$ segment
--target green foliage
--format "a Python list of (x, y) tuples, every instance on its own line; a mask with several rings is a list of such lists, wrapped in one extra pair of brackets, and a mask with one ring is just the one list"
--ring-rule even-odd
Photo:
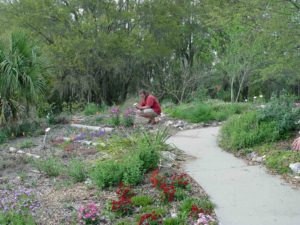
[(85, 107), (83, 111), (84, 115), (88, 116), (90, 115), (94, 115), (98, 112), (102, 111), (100, 107), (97, 105), (93, 103), (88, 103)]
[(176, 200), (181, 201), (187, 198), (188, 196), (188, 195), (185, 190), (181, 189), (182, 188), (177, 188), (175, 194), (175, 196), (174, 194)]
[(98, 187), (103, 188), (117, 185), (122, 181), (123, 175), (123, 165), (122, 165), (118, 162), (114, 160), (106, 160), (108, 161), (98, 162), (96, 165), (92, 170), (90, 174), (90, 176), (94, 181)]
[(41, 160), (37, 160), (33, 161), (33, 164), (39, 171), (44, 172), (50, 177), (54, 177), (58, 176), (64, 172), (64, 168), (63, 164), (59, 159), (55, 158), (47, 158), (49, 159)]
[(206, 211), (212, 211), (214, 208), (214, 204), (210, 201), (208, 197), (202, 197), (198, 199), (192, 198), (188, 198), (183, 201), (180, 206), (179, 212), (184, 215), (189, 215), (189, 214), (191, 211), (192, 206), (195, 205), (199, 208), (201, 208)]
[[(6, 125), (18, 119), (23, 115), (23, 119), (29, 115), (30, 106), (35, 106), (42, 97), (46, 87), (45, 85), (45, 81), (42, 75), (45, 73), (44, 68), (44, 63), (41, 56), (37, 50), (37, 46), (32, 43), (30, 37), (24, 33), (20, 32), (16, 32), (11, 34), (9, 41), (4, 40), (0, 40), (0, 97), (0, 125)], [(23, 109), (25, 107), (25, 115)]]
[[(146, 206), (141, 209), (141, 213), (145, 214), (156, 212), (154, 213), (160, 216), (163, 217), (168, 213), (168, 210), (165, 208), (162, 207)], [(140, 221), (141, 215), (138, 215), (135, 217), (136, 221)]]
[(140, 183), (144, 178), (144, 171), (142, 167), (143, 163), (136, 155), (134, 155), (127, 156), (122, 165), (123, 167), (123, 174), (122, 181), (127, 185), (136, 185)]
[(4, 143), (8, 138), (6, 132), (2, 131), (0, 131), (0, 144)]
[(28, 148), (35, 146), (35, 144), (31, 141), (33, 140), (27, 140), (23, 141), (20, 145), (20, 147), (21, 149)]
[(289, 151), (285, 151), (275, 150), (276, 151), (271, 151), (267, 156), (266, 158), (265, 165), (270, 169), (275, 171), (280, 174), (283, 174), (291, 172), (289, 165), (291, 163), (295, 163), (300, 161), (300, 152)]
[(184, 220), (181, 218), (167, 218), (163, 221), (163, 225), (181, 225), (186, 224)]
[(30, 214), (22, 214), (10, 211), (6, 212), (0, 212), (0, 224), (7, 225), (36, 225), (33, 218)]
[(289, 137), (290, 133), (298, 127), (298, 122), (300, 119), (300, 110), (293, 107), (293, 98), (283, 94), (279, 98), (273, 97), (269, 103), (267, 103), (265, 107), (259, 110), (246, 113), (240, 116), (236, 116), (229, 119), (222, 128), (221, 133), (221, 145), (227, 149), (236, 150), (253, 146)]
[(140, 196), (135, 196), (131, 198), (132, 204), (135, 206), (140, 206), (144, 207), (152, 204), (153, 202), (153, 200), (151, 196), (145, 195), (138, 195)]
[(271, 100), (266, 105), (262, 110), (260, 110), (258, 119), (261, 121), (272, 121), (276, 123), (276, 130), (280, 135), (284, 135), (299, 128), (299, 126), (298, 122), (300, 119), (300, 108), (295, 108), (294, 105), (293, 107), (295, 98), (284, 93), (277, 98), (276, 96), (272, 96)]
[(82, 160), (76, 159), (72, 159), (70, 162), (68, 167), (67, 170), (68, 175), (76, 182), (81, 182), (85, 181), (85, 180), (87, 176), (87, 166)]
[(242, 115), (236, 116), (231, 117), (223, 126), (221, 130), (221, 144), (224, 148), (236, 151), (242, 148), (250, 147), (262, 143), (267, 142), (271, 142), (279, 139), (280, 137), (279, 133), (276, 130), (276, 122), (272, 121), (266, 121), (258, 122), (258, 112), (252, 111), (253, 112), (248, 112)]
[(169, 111), (171, 115), (176, 118), (183, 119), (195, 123), (213, 121), (221, 121), (225, 120), (231, 116), (235, 114), (240, 114), (248, 108), (248, 104), (236, 103), (231, 104), (222, 102), (210, 102), (194, 102), (190, 104), (182, 104), (171, 109)]

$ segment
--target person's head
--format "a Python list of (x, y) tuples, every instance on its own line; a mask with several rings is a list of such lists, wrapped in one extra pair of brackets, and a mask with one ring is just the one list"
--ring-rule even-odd
[(149, 92), (145, 90), (143, 90), (143, 89), (139, 91), (139, 94), (140, 98), (145, 99), (149, 94)]

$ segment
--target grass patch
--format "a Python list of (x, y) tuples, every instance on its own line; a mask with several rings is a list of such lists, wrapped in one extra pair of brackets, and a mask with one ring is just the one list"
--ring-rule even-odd
[(189, 214), (191, 211), (193, 205), (197, 206), (197, 207), (202, 209), (206, 211), (213, 211), (214, 207), (214, 204), (210, 201), (208, 197), (202, 197), (198, 199), (192, 198), (188, 198), (183, 201), (181, 205), (179, 210), (182, 215), (189, 215)]
[(272, 142), (276, 140), (281, 139), (279, 133), (276, 129), (276, 122), (272, 121), (264, 121), (258, 122), (258, 111), (252, 111), (241, 115), (237, 115), (232, 117), (222, 126), (221, 133), (221, 138), (220, 143), (223, 148), (228, 149), (233, 151), (237, 151), (240, 149), (254, 146), (263, 143), (268, 142)]
[(179, 119), (183, 119), (193, 123), (205, 122), (214, 121), (223, 121), (235, 114), (240, 114), (248, 109), (250, 105), (243, 103), (228, 103), (217, 101), (212, 101), (208, 102), (194, 102), (190, 104), (182, 104), (172, 108), (166, 110), (171, 116)]
[(300, 152), (290, 151), (286, 151), (274, 150), (269, 153), (266, 158), (265, 164), (267, 167), (268, 168), (280, 174), (285, 174), (291, 172), (289, 165), (291, 163), (295, 163), (300, 161)]
[(0, 212), (0, 224), (7, 225), (36, 225), (33, 218), (29, 213), (23, 214), (18, 213), (11, 211), (7, 211), (9, 212)]
[(48, 158), (50, 159), (42, 160), (36, 160), (32, 161), (34, 167), (36, 167), (40, 172), (44, 172), (45, 173), (50, 177), (54, 177), (58, 176), (64, 172), (64, 168), (63, 164), (59, 159), (53, 158)]
[(152, 204), (153, 202), (153, 200), (151, 196), (145, 195), (141, 195), (139, 196), (135, 196), (131, 198), (132, 204), (135, 206), (140, 206), (144, 207)]
[(88, 116), (90, 115), (94, 115), (98, 113), (98, 112), (102, 112), (106, 110), (107, 108), (107, 106), (100, 106), (94, 103), (88, 103), (85, 107), (83, 111), (84, 115)]
[[(153, 134), (143, 133), (138, 135), (131, 139), (127, 138), (123, 138), (119, 139), (117, 138), (113, 139), (109, 145), (104, 147), (115, 153), (115, 159), (111, 160), (98, 162), (95, 166), (90, 172), (90, 176), (99, 187), (102, 188), (118, 185), (121, 181), (128, 185), (135, 185), (139, 183), (144, 179), (143, 175), (148, 171), (157, 167), (159, 162), (159, 151), (164, 149), (166, 147), (165, 142), (167, 135), (167, 131), (160, 131), (154, 135)], [(126, 143), (125, 147), (122, 143)], [(115, 140), (117, 142), (112, 142)]]
[(72, 159), (70, 162), (68, 167), (67, 170), (68, 175), (72, 178), (74, 182), (84, 182), (87, 177), (87, 168), (86, 164), (82, 161), (77, 159)]
[(22, 149), (29, 148), (35, 146), (35, 144), (30, 140), (26, 140), (24, 141), (20, 144), (20, 148)]

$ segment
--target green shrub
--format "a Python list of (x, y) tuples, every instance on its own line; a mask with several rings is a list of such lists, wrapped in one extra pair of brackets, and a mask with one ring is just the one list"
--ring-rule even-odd
[(6, 133), (4, 131), (0, 131), (0, 144), (4, 143), (7, 139), (8, 138)]
[(187, 198), (188, 196), (186, 192), (184, 192), (186, 191), (180, 188), (176, 188), (175, 196), (174, 194), (176, 200), (181, 201)]
[(282, 151), (276, 150), (278, 151), (273, 151), (268, 155), (267, 155), (265, 163), (268, 168), (277, 172), (281, 174), (283, 174), (291, 172), (289, 165), (291, 163), (295, 163), (300, 161), (300, 152), (290, 151)]
[(186, 224), (184, 220), (185, 219), (177, 218), (167, 218), (163, 221), (163, 225), (181, 225)]
[(101, 111), (100, 107), (97, 105), (93, 103), (88, 103), (85, 107), (83, 113), (85, 113), (83, 114), (87, 116), (91, 115), (95, 115), (97, 112)]
[(202, 197), (198, 199), (192, 198), (188, 198), (183, 201), (181, 205), (179, 210), (181, 214), (188, 215), (191, 211), (192, 206), (195, 205), (199, 208), (201, 208), (206, 211), (212, 211), (214, 208), (214, 204), (210, 201), (208, 197)]
[(53, 177), (57, 176), (63, 173), (64, 172), (64, 168), (63, 164), (59, 159), (53, 158), (48, 158), (50, 159), (42, 160), (37, 160), (33, 161), (33, 164), (39, 171), (44, 172), (48, 175), (48, 176)]
[(258, 119), (261, 121), (273, 121), (276, 125), (276, 131), (281, 135), (285, 135), (292, 131), (297, 129), (300, 126), (296, 123), (300, 120), (300, 109), (298, 108), (294, 108), (293, 106), (294, 102), (294, 98), (293, 97), (286, 94), (281, 94), (278, 98), (274, 96), (273, 95), (269, 103), (267, 103), (265, 107), (259, 111), (259, 114)]
[[(141, 208), (141, 213), (145, 214), (146, 213), (151, 213), (156, 212), (154, 213), (158, 215), (159, 216), (164, 217), (168, 212), (168, 210), (164, 208), (160, 207), (148, 206)], [(141, 215), (137, 215), (135, 219), (137, 220), (135, 221), (140, 221)]]
[(207, 102), (194, 102), (190, 104), (185, 104), (179, 105), (174, 108), (167, 110), (173, 117), (186, 120), (195, 123), (213, 121), (223, 121), (235, 114), (239, 114), (247, 110), (249, 106), (248, 104), (240, 103), (228, 103), (217, 101), (211, 101)]
[(153, 146), (146, 144), (139, 144), (137, 152), (139, 158), (141, 162), (142, 163), (141, 168), (144, 172), (146, 172), (152, 169), (157, 168), (159, 161), (160, 158), (159, 153), (156, 149), (155, 146)]
[(135, 196), (131, 198), (132, 204), (135, 206), (140, 206), (145, 207), (143, 206), (151, 205), (153, 202), (153, 200), (151, 196), (145, 195), (141, 195), (139, 196)]
[(3, 129), (3, 131), (6, 135), (8, 137), (18, 137), (26, 135), (26, 136), (35, 134), (41, 128), (39, 123), (36, 121), (24, 121), (22, 122), (14, 125)]
[(27, 140), (23, 141), (20, 145), (20, 147), (21, 149), (28, 148), (35, 146), (35, 144), (30, 140)]
[(34, 221), (33, 217), (29, 214), (20, 214), (15, 212), (9, 211), (7, 212), (0, 212), (0, 224), (7, 225), (35, 225), (36, 223)]
[(223, 126), (221, 130), (221, 139), (220, 143), (224, 148), (232, 150), (238, 150), (242, 148), (250, 147), (266, 142), (271, 142), (279, 139), (280, 135), (276, 129), (276, 122), (270, 121), (266, 121), (258, 122), (258, 112), (252, 111), (238, 116), (234, 116), (229, 119)]
[(136, 185), (140, 183), (143, 179), (144, 178), (143, 175), (144, 175), (142, 167), (143, 163), (138, 157), (129, 155), (122, 164), (123, 170), (123, 174), (122, 181), (127, 185)]
[(83, 161), (76, 159), (74, 159), (70, 161), (69, 166), (67, 171), (70, 177), (76, 182), (81, 182), (85, 181), (85, 180), (87, 176), (87, 172), (86, 165)]
[(91, 172), (90, 175), (91, 179), (95, 182), (97, 186), (101, 188), (113, 186), (117, 185), (122, 181), (123, 175), (123, 165), (122, 165), (118, 162), (114, 160), (107, 160), (109, 161), (98, 162)]

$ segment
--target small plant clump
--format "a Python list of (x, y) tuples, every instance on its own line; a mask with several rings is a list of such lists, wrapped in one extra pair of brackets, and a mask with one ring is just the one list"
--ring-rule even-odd
[(78, 211), (78, 219), (80, 224), (87, 225), (94, 225), (99, 224), (100, 220), (100, 212), (95, 203), (90, 203), (85, 206), (80, 207)]
[(116, 212), (122, 215), (128, 215), (132, 213), (133, 211), (133, 205), (131, 199), (134, 195), (131, 188), (123, 185), (123, 183), (122, 182), (119, 186), (119, 187), (116, 192), (118, 199), (119, 200), (113, 200), (112, 203), (111, 210), (114, 212)]

